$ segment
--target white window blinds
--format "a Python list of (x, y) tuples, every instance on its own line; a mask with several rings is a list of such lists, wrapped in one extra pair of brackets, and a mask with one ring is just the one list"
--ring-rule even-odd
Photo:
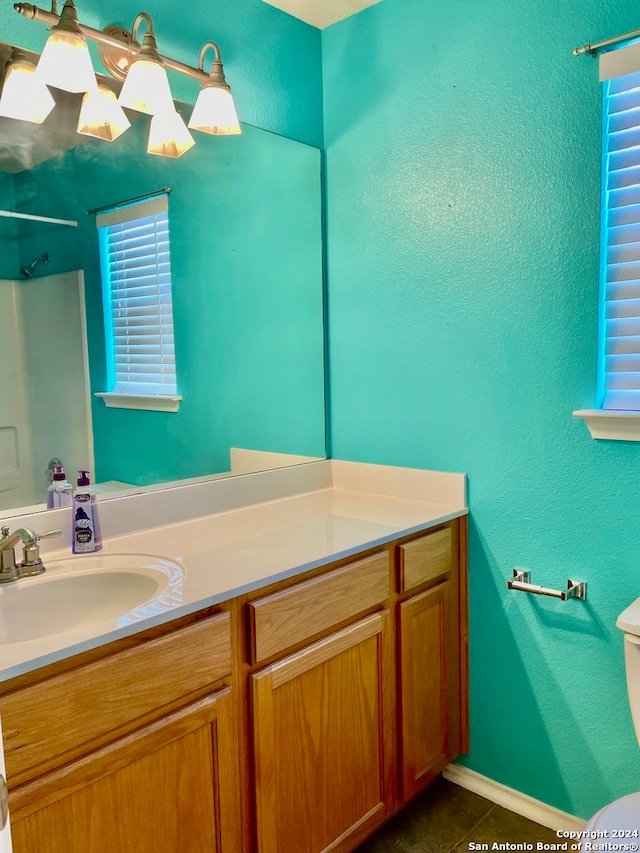
[(601, 267), (600, 393), (602, 409), (613, 410), (640, 411), (640, 45), (634, 45), (602, 55), (600, 65), (604, 102)]
[(176, 394), (176, 374), (173, 321), (167, 195), (163, 195), (97, 215), (96, 223), (99, 228), (110, 392), (114, 394), (142, 396), (167, 396)]

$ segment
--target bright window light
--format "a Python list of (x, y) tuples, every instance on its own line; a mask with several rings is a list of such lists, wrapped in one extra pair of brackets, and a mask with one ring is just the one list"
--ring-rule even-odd
[(169, 396), (177, 394), (167, 196), (163, 194), (143, 202), (117, 208), (97, 216), (100, 244), (108, 369), (109, 393), (138, 396)]

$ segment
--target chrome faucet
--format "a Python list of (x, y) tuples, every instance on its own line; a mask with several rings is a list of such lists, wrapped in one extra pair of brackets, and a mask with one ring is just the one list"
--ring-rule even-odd
[[(2, 527), (0, 541), (0, 583), (15, 581), (20, 578), (40, 574), (45, 571), (45, 567), (40, 557), (38, 542), (43, 539), (61, 535), (62, 530), (52, 530), (41, 534), (37, 534), (29, 528), (20, 528), (11, 533), (8, 527)], [(20, 542), (23, 542), (23, 561), (17, 565), (14, 547)]]

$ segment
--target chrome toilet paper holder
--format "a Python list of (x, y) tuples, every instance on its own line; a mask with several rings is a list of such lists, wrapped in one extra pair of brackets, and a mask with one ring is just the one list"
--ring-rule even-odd
[(570, 579), (567, 580), (567, 590), (557, 590), (530, 583), (531, 575), (529, 571), (522, 569), (513, 569), (513, 579), (507, 582), (508, 589), (525, 592), (531, 594), (547, 596), (559, 599), (565, 601), (571, 598), (586, 600), (586, 582), (581, 582)]

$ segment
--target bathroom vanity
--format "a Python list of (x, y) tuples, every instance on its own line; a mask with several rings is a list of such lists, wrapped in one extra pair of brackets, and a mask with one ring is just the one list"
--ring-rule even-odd
[[(213, 851), (259, 853), (351, 851), (431, 781), (457, 755), (468, 749), (466, 519), (463, 476), (322, 461), (295, 469), (251, 475), (253, 486), (278, 481), (274, 498), (235, 507), (148, 530), (108, 537), (105, 553), (161, 553), (183, 565), (182, 589), (173, 589), (171, 605), (133, 621), (79, 627), (51, 638), (14, 644), (4, 664), (0, 695), (14, 853), (89, 853), (112, 850), (158, 853)], [(314, 483), (301, 484), (302, 468), (313, 470)], [(104, 518), (105, 531), (118, 528), (114, 518)]]

